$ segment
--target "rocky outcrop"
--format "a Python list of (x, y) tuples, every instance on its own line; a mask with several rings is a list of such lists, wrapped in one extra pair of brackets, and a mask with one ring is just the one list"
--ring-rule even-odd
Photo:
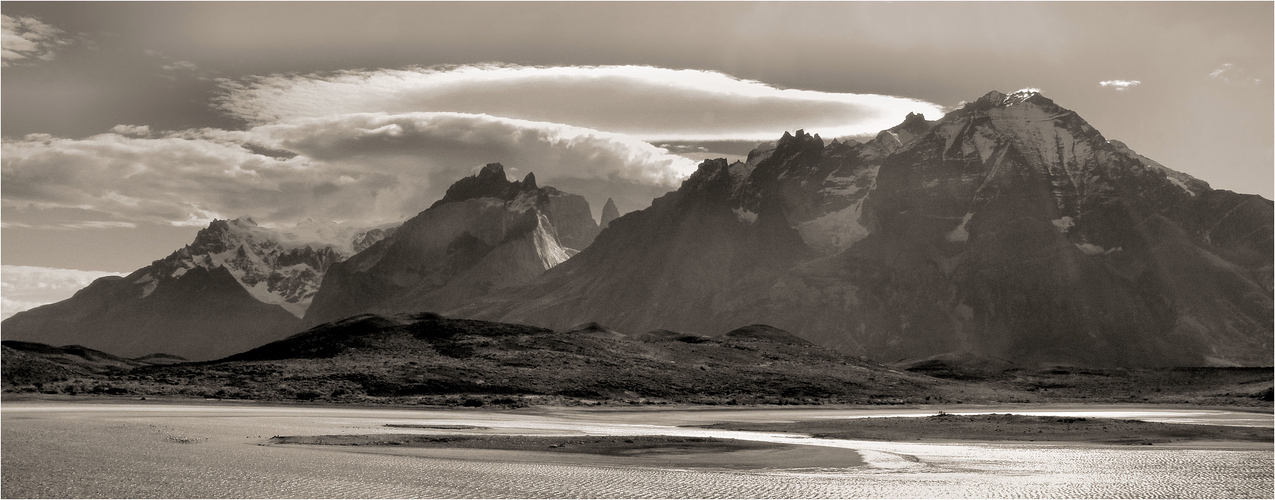
[(706, 161), (676, 192), (656, 200), (651, 207), (615, 220), (590, 248), (520, 289), (502, 293), (445, 313), (560, 328), (596, 320), (623, 330), (721, 331), (746, 323), (766, 323), (816, 342), (880, 360), (926, 357), (954, 351), (1042, 364), (1058, 363), (1101, 366), (1264, 365), (1272, 364), (1272, 202), (1258, 197), (1211, 189), (1203, 182), (1155, 163), (1104, 137), (1077, 115), (1036, 92), (991, 93), (933, 122), (915, 114), (866, 143), (823, 142), (817, 135), (785, 134), (772, 149), (752, 151), (745, 162)]
[(449, 188), (443, 198), (398, 228), (395, 233), (330, 269), (305, 320), (311, 325), (369, 312), (386, 313), (438, 310), (463, 306), (471, 300), (499, 289), (528, 282), (592, 243), (599, 230), (585, 198), (538, 185), (532, 173), (522, 181), (508, 181), (501, 164), (489, 164), (473, 176), (459, 180)]
[(602, 210), (600, 222), (600, 229), (605, 229), (609, 226), (610, 222), (619, 217), (620, 215), (616, 206), (612, 198), (608, 198), (607, 201)]

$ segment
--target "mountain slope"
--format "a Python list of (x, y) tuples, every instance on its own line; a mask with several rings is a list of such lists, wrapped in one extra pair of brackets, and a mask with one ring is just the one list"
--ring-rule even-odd
[[(227, 355), (294, 333), (327, 268), (347, 255), (356, 240), (367, 241), (378, 236), (308, 222), (286, 230), (259, 227), (251, 218), (215, 221), (198, 233), (193, 243), (125, 277), (109, 277), (97, 280), (67, 300), (19, 313), (2, 322), (5, 340), (24, 340), (56, 345), (77, 344), (129, 357), (164, 351), (197, 360)], [(324, 245), (317, 240), (326, 237), (346, 237), (349, 242)]]
[(487, 164), (479, 173), (456, 182), (438, 202), (406, 222), (392, 235), (330, 269), (305, 318), (310, 325), (370, 312), (387, 313), (445, 309), (459, 306), (499, 288), (528, 282), (592, 243), (598, 229), (585, 198), (548, 187), (539, 187), (531, 173), (522, 181), (508, 181), (501, 164)]
[(1029, 362), (1114, 366), (1272, 364), (1272, 202), (1263, 198), (1210, 189), (1206, 183), (1163, 167), (1104, 137), (1076, 114), (1033, 92), (991, 93), (934, 122), (915, 114), (866, 143), (825, 143), (816, 136), (786, 134), (773, 149), (753, 151), (746, 162), (707, 161), (678, 189), (644, 209), (614, 220), (591, 247), (519, 290), (497, 294), (448, 314), (559, 327), (594, 320), (627, 330), (668, 329), (718, 331), (747, 322), (772, 324), (818, 343), (877, 359), (919, 358), (956, 351)]

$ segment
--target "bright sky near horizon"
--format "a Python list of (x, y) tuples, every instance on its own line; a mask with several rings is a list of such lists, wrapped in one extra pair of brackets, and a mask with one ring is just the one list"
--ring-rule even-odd
[[(1224, 189), (1273, 197), (1275, 165), (1272, 2), (880, 3), (529, 3), (341, 2), (221, 3), (7, 2), (3, 4), (2, 211), (6, 301), (17, 289), (8, 275), (50, 276), (35, 268), (130, 272), (183, 246), (209, 219), (250, 215), (265, 224), (289, 225), (307, 217), (356, 222), (402, 221), (429, 206), (451, 182), (488, 162), (501, 161), (513, 176), (535, 171), (540, 183), (587, 196), (596, 215), (608, 196), (624, 212), (646, 207), (650, 199), (674, 188), (702, 158), (743, 155), (755, 145), (801, 127), (824, 137), (871, 135), (916, 111), (932, 119), (993, 89), (1007, 92), (1032, 86), (1138, 153)], [(85, 274), (68, 273), (58, 284), (79, 283)]]

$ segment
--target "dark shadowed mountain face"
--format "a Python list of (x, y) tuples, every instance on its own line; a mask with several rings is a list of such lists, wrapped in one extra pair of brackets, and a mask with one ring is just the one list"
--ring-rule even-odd
[(768, 323), (816, 342), (884, 361), (958, 351), (1030, 362), (1114, 366), (1272, 364), (1272, 201), (1209, 188), (1206, 183), (1168, 169), (1103, 136), (1074, 113), (1031, 91), (1005, 95), (995, 91), (933, 123), (916, 114), (866, 143), (825, 143), (817, 136), (785, 134), (773, 149), (753, 151), (746, 162), (707, 161), (675, 192), (656, 200), (650, 208), (615, 219), (590, 248), (521, 288), (495, 294), (447, 314), (560, 327), (594, 320), (625, 330), (723, 331), (747, 323)]
[(330, 269), (305, 319), (310, 325), (369, 312), (410, 312), (446, 309), (459, 306), (502, 287), (524, 284), (589, 245), (599, 231), (586, 200), (581, 196), (564, 193), (551, 187), (539, 187), (531, 173), (522, 181), (508, 181), (500, 164), (489, 164), (474, 176), (459, 180), (448, 189), (444, 198), (408, 221), (392, 235)]
[(160, 280), (152, 287), (144, 281), (149, 267), (125, 277), (107, 277), (99, 279), (69, 299), (16, 314), (3, 322), (5, 340), (25, 340), (54, 345), (77, 344), (124, 356), (134, 357), (159, 352), (168, 352), (191, 359), (210, 359), (236, 352), (280, 338), (296, 330), (300, 320), (279, 306), (262, 303), (252, 297), (226, 268), (194, 267), (177, 279)]
[[(16, 314), (2, 323), (5, 340), (24, 340), (56, 345), (77, 344), (125, 356), (138, 356), (164, 351), (199, 361), (241, 351), (295, 332), (328, 267), (348, 255), (348, 246), (382, 237), (387, 231), (378, 228), (379, 235), (306, 222), (287, 230), (263, 228), (249, 218), (216, 221), (198, 233), (193, 243), (127, 276), (101, 278), (69, 299)], [(322, 237), (341, 238), (346, 242), (321, 243)]]

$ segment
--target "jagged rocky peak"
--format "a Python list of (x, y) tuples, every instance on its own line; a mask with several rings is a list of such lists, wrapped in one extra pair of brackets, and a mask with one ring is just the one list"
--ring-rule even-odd
[(392, 234), (331, 269), (305, 318), (313, 324), (371, 311), (394, 312), (433, 310), (480, 297), (492, 289), (528, 281), (590, 245), (600, 230), (586, 198), (539, 185), (533, 172), (520, 181), (509, 181), (502, 164), (490, 163), (473, 175), (460, 179), (447, 189), (445, 197), (404, 223)]
[(600, 225), (600, 229), (606, 229), (613, 220), (619, 217), (619, 212), (612, 198), (608, 198), (608, 199), (602, 210)]
[(499, 163), (491, 163), (486, 165), (475, 175), (461, 179), (448, 188), (444, 197), (431, 206), (438, 206), (448, 203), (480, 198), (494, 198), (508, 201), (513, 199), (522, 192), (539, 190), (534, 173), (530, 173), (521, 181), (510, 181), (506, 176), (503, 165)]
[[(213, 253), (225, 252), (231, 244), (240, 242), (244, 236), (251, 234), (252, 230), (259, 227), (255, 221), (249, 217), (240, 218), (223, 220), (219, 219), (212, 220), (207, 227), (199, 230), (193, 242), (186, 247), (187, 251), (194, 254)], [(236, 234), (242, 236), (236, 238)]]
[(870, 148), (864, 152), (871, 156), (880, 157), (893, 153), (901, 149), (917, 138), (929, 132), (936, 122), (927, 121), (922, 113), (908, 113), (903, 122), (893, 127), (880, 131), (874, 140), (869, 143)]
[(816, 134), (811, 135), (806, 133), (803, 129), (798, 129), (795, 134), (790, 134), (786, 131), (777, 143), (775, 148), (778, 154), (783, 154), (795, 150), (821, 150), (824, 146), (823, 140)]
[(902, 123), (894, 128), (896, 129), (909, 131), (915, 134), (920, 134), (929, 130), (929, 122), (926, 121), (924, 114), (918, 113), (913, 113), (909, 112)]

